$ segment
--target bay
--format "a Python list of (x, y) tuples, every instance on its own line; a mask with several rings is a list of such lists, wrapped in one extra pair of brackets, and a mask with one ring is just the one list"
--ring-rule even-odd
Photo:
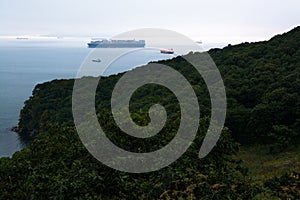
[[(75, 78), (78, 70), (91, 50), (86, 47), (87, 40), (32, 40), (0, 39), (0, 128), (0, 157), (7, 157), (11, 156), (16, 152), (26, 147), (26, 141), (22, 143), (16, 133), (10, 131), (11, 127), (17, 126), (20, 111), (24, 105), (24, 101), (30, 97), (32, 91), (36, 84), (41, 83), (55, 79), (64, 79)], [(151, 61), (168, 59), (173, 56), (161, 54), (159, 51), (151, 50), (149, 51), (139, 51), (133, 54), (123, 57), (111, 67), (108, 75), (122, 72), (147, 63)], [(110, 54), (112, 50), (103, 50), (101, 57), (104, 58)], [(119, 51), (117, 49), (112, 51)]]

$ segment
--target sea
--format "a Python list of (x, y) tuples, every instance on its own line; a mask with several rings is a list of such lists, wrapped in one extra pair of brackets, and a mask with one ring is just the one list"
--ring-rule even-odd
[[(75, 78), (80, 67), (92, 50), (87, 47), (86, 43), (89, 42), (89, 38), (71, 38), (66, 39), (62, 38), (27, 39), (23, 38), (19, 39), (13, 38), (0, 38), (0, 157), (11, 157), (16, 151), (20, 151), (28, 145), (28, 141), (21, 140), (17, 133), (11, 131), (12, 127), (17, 126), (19, 118), (20, 111), (24, 105), (24, 102), (31, 96), (32, 91), (36, 84), (57, 79), (68, 79)], [(170, 59), (173, 55), (162, 54), (158, 51), (153, 49), (146, 51), (138, 51), (133, 54), (128, 54), (127, 56), (123, 56), (121, 62), (115, 62), (106, 75), (115, 74), (126, 71), (145, 64), (151, 61)], [(104, 49), (100, 52), (101, 58), (109, 57), (112, 51), (118, 51), (118, 49), (112, 50), (106, 50)], [(221, 47), (226, 45), (220, 44), (205, 44), (203, 49), (208, 49), (214, 47)]]

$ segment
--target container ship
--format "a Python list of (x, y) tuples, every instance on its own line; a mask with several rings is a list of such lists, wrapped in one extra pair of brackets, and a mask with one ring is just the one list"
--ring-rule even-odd
[(89, 48), (141, 48), (145, 47), (145, 40), (110, 40), (105, 39), (101, 40), (91, 41), (91, 42), (87, 44)]

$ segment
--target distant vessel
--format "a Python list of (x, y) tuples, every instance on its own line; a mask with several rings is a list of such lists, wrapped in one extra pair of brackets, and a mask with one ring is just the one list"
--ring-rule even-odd
[(174, 54), (174, 50), (172, 49), (168, 50), (160, 50), (161, 53), (166, 54)]
[(91, 41), (88, 45), (89, 48), (141, 48), (145, 47), (145, 40), (110, 40), (102, 39), (104, 40)]
[(100, 62), (102, 61), (98, 58), (99, 59), (93, 59), (92, 62)]

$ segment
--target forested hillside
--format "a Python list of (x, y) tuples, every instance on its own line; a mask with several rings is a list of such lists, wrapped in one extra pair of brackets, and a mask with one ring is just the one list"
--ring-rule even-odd
[[(243, 144), (264, 143), (269, 143), (278, 144), (277, 148), (284, 148), (290, 143), (299, 141), (300, 127), (300, 38), (300, 27), (298, 27), (285, 34), (276, 36), (269, 41), (253, 43), (245, 43), (233, 46), (228, 46), (223, 49), (213, 49), (208, 52), (216, 63), (222, 75), (226, 89), (228, 109), (226, 125), (231, 131), (234, 138), (239, 142)], [(73, 84), (73, 80), (63, 80), (37, 85), (33, 92), (33, 96), (27, 101), (25, 106), (21, 113), (19, 126), (25, 134), (31, 131), (38, 131), (46, 124), (44, 120), (50, 120), (52, 122), (64, 123), (70, 125), (72, 124), (71, 104), (71, 97)], [(171, 60), (158, 62), (172, 67), (177, 70), (187, 78), (192, 85), (199, 99), (201, 113), (204, 117), (209, 115), (210, 104), (209, 95), (202, 79), (193, 67), (184, 59), (178, 57)], [(143, 109), (146, 113), (149, 105), (158, 101), (169, 107), (177, 102), (173, 95), (164, 88), (151, 85), (140, 89), (133, 98), (131, 107), (136, 110)], [(112, 90), (115, 84), (122, 75), (120, 74), (105, 78), (102, 77), (96, 100), (99, 107), (110, 109), (110, 98)]]
[[(192, 199), (259, 199), (263, 198), (300, 199), (300, 187), (299, 172), (287, 172), (280, 177), (270, 178), (260, 185), (252, 181), (241, 161), (233, 157), (238, 151), (239, 145), (268, 145), (270, 155), (300, 144), (300, 26), (288, 32), (274, 37), (269, 41), (228, 46), (223, 49), (213, 49), (208, 52), (220, 70), (226, 89), (228, 107), (225, 127), (217, 145), (205, 159), (198, 159), (198, 153), (207, 128), (210, 115), (210, 101), (207, 89), (202, 78), (190, 64), (181, 57), (158, 62), (178, 70), (190, 82), (198, 98), (201, 111), (200, 127), (196, 139), (186, 153), (178, 160), (170, 166), (158, 171), (144, 174), (132, 174), (116, 171), (105, 166), (92, 157), (83, 146), (75, 130), (72, 115), (72, 92), (74, 80), (57, 80), (37, 85), (21, 112), (18, 127), (21, 136), (34, 138), (29, 147), (17, 153), (11, 158), (0, 158), (0, 199), (24, 198), (29, 199), (49, 198), (58, 199), (68, 198), (79, 199)], [(151, 105), (159, 103), (165, 107), (168, 114), (167, 124), (158, 135), (144, 140), (129, 137), (118, 128), (113, 119), (110, 110), (110, 102), (112, 90), (122, 74), (101, 78), (96, 96), (96, 108), (98, 119), (110, 139), (122, 148), (136, 152), (149, 152), (166, 145), (174, 136), (179, 125), (180, 115), (178, 101), (172, 92), (161, 86), (149, 84), (137, 90), (131, 100), (130, 110), (133, 120), (140, 125), (146, 125), (149, 121), (148, 111)]]

